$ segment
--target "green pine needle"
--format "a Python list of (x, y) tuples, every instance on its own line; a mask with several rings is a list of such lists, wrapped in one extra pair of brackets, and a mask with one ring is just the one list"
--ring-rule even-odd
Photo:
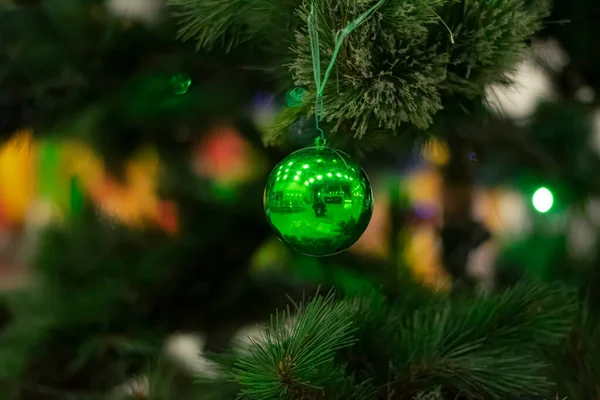
[(548, 362), (540, 356), (540, 349), (544, 346), (560, 342), (570, 330), (577, 307), (574, 294), (559, 285), (547, 285), (536, 282), (523, 282), (516, 287), (500, 294), (477, 300), (458, 299), (441, 305), (435, 305), (416, 310), (411, 317), (390, 326), (390, 336), (395, 337), (394, 363), (400, 366), (400, 372), (397, 379), (430, 384), (439, 383), (448, 391), (467, 394), (469, 398), (483, 398), (502, 399), (548, 392), (552, 385), (547, 376)]
[[(528, 38), (541, 27), (542, 19), (549, 14), (549, 2), (545, 0), (472, 1), (468, 0), (388, 0), (344, 40), (335, 63), (336, 74), (324, 92), (322, 119), (334, 131), (341, 130), (358, 138), (362, 138), (382, 129), (389, 135), (397, 133), (400, 128), (427, 129), (433, 122), (436, 114), (459, 98), (477, 98), (483, 94), (487, 84), (505, 83), (519, 60)], [(174, 16), (180, 23), (181, 38), (196, 40), (200, 48), (211, 48), (218, 44), (233, 46), (250, 41), (269, 43), (264, 48), (270, 59), (282, 66), (288, 66), (296, 86), (307, 87), (309, 99), (316, 96), (313, 60), (307, 26), (310, 9), (314, 10), (314, 27), (319, 40), (320, 69), (324, 71), (331, 61), (339, 32), (376, 3), (376, 0), (287, 0), (280, 2), (265, 0), (169, 0), (174, 7)], [(302, 114), (312, 114), (314, 106), (307, 101)], [(283, 82), (290, 82), (287, 75)]]
[(250, 398), (258, 400), (278, 398), (288, 393), (301, 394), (318, 393), (331, 377), (335, 353), (342, 348), (350, 346), (354, 343), (351, 308), (344, 302), (335, 303), (331, 294), (325, 297), (318, 297), (307, 305), (300, 307), (297, 316), (292, 316), (289, 311), (275, 314), (271, 322), (271, 326), (265, 331), (264, 344), (254, 342), (250, 348), (251, 356), (239, 359), (234, 369), (234, 377), (242, 386), (242, 393)]

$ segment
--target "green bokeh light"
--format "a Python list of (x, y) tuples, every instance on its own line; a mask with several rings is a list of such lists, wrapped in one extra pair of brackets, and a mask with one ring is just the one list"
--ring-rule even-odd
[(532, 203), (537, 212), (546, 213), (552, 208), (553, 204), (553, 196), (550, 190), (544, 187), (537, 189), (532, 198)]
[(185, 94), (188, 90), (191, 85), (192, 81), (189, 75), (184, 73), (173, 76), (170, 80), (170, 84), (174, 93), (180, 95)]
[(307, 90), (303, 88), (299, 87), (298, 87), (287, 92), (286, 97), (286, 106), (289, 108), (293, 108), (301, 106), (303, 102), (304, 97), (307, 92)]

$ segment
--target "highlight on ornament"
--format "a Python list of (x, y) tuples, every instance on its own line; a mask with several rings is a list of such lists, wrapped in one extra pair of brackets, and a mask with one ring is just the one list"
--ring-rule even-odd
[(350, 247), (362, 236), (370, 221), (373, 210), (373, 196), (371, 186), (367, 175), (354, 159), (345, 153), (328, 147), (319, 146), (302, 149), (291, 154), (282, 160), (275, 168), (268, 179), (264, 196), (264, 207), (267, 219), (274, 229), (279, 238), (301, 253), (313, 256), (327, 256), (336, 254)]

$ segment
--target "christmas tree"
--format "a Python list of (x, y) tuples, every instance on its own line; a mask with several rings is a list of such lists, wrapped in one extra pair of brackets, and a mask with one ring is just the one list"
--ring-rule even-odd
[[(0, 222), (1, 228), (0, 397), (7, 400), (100, 399), (476, 399), (589, 400), (599, 396), (597, 276), (598, 244), (596, 177), (600, 160), (595, 149), (599, 60), (592, 46), (600, 39), (595, 23), (600, 8), (591, 0), (280, 0), (60, 0), (14, 1), (0, 3)], [(291, 172), (272, 169), (292, 152), (315, 144), (335, 153), (325, 162), (342, 160), (353, 172), (326, 188), (327, 172), (301, 179), (308, 163)], [(324, 242), (326, 222), (352, 210), (360, 196), (361, 208)], [(271, 193), (267, 181), (287, 178), (300, 188), (294, 193)], [(512, 89), (532, 97), (515, 108)], [(312, 204), (307, 218), (298, 216), (307, 196)], [(342, 150), (366, 170), (364, 178), (348, 160)], [(299, 243), (290, 236), (324, 234)], [(286, 218), (273, 220), (274, 208)]]

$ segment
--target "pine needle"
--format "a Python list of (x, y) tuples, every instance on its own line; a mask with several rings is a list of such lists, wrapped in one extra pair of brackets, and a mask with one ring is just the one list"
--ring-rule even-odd
[(291, 392), (318, 392), (330, 378), (329, 373), (333, 367), (334, 356), (337, 351), (354, 343), (352, 323), (352, 311), (345, 302), (334, 303), (332, 294), (325, 297), (319, 297), (301, 308), (297, 316), (293, 317), (287, 312), (275, 314), (261, 344), (254, 342), (250, 348), (251, 356), (238, 361), (234, 369), (235, 380), (242, 385), (242, 393), (252, 399), (261, 400), (276, 398)]

